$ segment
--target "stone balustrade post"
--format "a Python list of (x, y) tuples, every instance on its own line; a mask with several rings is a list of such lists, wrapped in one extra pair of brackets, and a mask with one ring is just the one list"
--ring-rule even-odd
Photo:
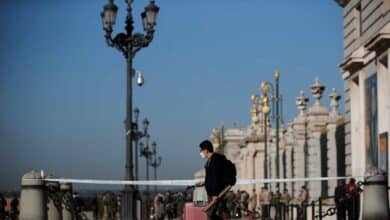
[(47, 219), (46, 204), (45, 191), (44, 193), (45, 187), (43, 177), (39, 172), (35, 171), (31, 171), (22, 176), (21, 187), (20, 212), (20, 220), (33, 220), (40, 219), (45, 220)]
[(390, 219), (389, 200), (388, 196), (387, 181), (387, 176), (383, 175), (375, 175), (367, 178), (364, 184), (363, 197), (363, 213), (362, 219), (367, 220)]

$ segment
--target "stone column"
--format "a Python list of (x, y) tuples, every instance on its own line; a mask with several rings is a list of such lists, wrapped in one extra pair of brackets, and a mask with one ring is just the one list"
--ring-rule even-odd
[[(245, 168), (245, 162), (246, 158), (244, 153), (244, 149), (242, 149), (240, 155), (240, 165), (239, 163), (240, 168), (239, 179), (246, 179), (245, 172), (246, 171)], [(244, 190), (244, 185), (239, 185), (239, 190)]]
[[(248, 164), (249, 170), (248, 168), (249, 179), (255, 179), (255, 152), (256, 152), (253, 146), (253, 144), (252, 142), (250, 150), (248, 152)], [(255, 184), (251, 184), (253, 185), (248, 186), (247, 192), (250, 193), (255, 189)]]
[[(308, 132), (309, 136), (308, 145), (308, 177), (318, 177), (322, 176), (322, 169), (326, 169), (325, 168), (327, 161), (325, 160), (326, 156), (325, 153), (323, 156), (321, 150), (326, 150), (326, 146), (321, 146), (327, 143), (321, 142), (321, 138), (326, 130), (326, 124), (328, 120), (329, 116), (329, 110), (325, 107), (321, 105), (320, 101), (325, 88), (319, 81), (318, 76), (315, 80), (314, 84), (311, 85), (311, 91), (315, 101), (314, 105), (309, 109), (308, 114)], [(309, 196), (310, 194), (312, 200), (316, 200), (321, 196), (322, 188), (322, 181), (309, 181), (308, 184)]]
[[(302, 90), (299, 95), (296, 99), (296, 105), (300, 112), (298, 116), (294, 120), (292, 124), (292, 136), (294, 137), (295, 141), (294, 145), (292, 149), (294, 153), (293, 162), (294, 178), (302, 178), (306, 177), (307, 169), (306, 163), (307, 157), (307, 153), (305, 150), (307, 146), (307, 117), (304, 111), (309, 100), (304, 94)], [(300, 188), (305, 182), (294, 182), (293, 185), (292, 194), (296, 194)]]
[(72, 220), (73, 218), (74, 208), (72, 204), (72, 199), (73, 201), (72, 194), (72, 184), (70, 183), (61, 183), (60, 186), (60, 188), (62, 196), (62, 219), (65, 220)]
[[(255, 178), (258, 179), (265, 179), (264, 172), (264, 159), (265, 161), (264, 154), (264, 143), (259, 143), (260, 147), (259, 148), (256, 152), (255, 157)], [(258, 185), (257, 188), (262, 187)], [(262, 183), (261, 185), (263, 185)]]
[[(285, 140), (286, 156), (286, 178), (290, 179), (295, 177), (294, 176), (293, 156), (293, 149), (294, 147), (295, 139), (293, 135), (293, 130), (292, 123), (289, 123), (287, 126), (287, 130), (285, 134), (284, 135)], [(287, 184), (287, 188), (290, 194), (293, 195), (293, 184), (292, 182), (288, 182)]]
[(47, 206), (47, 210), (48, 220), (62, 220), (62, 208), (61, 201), (60, 184), (57, 182), (47, 182), (46, 185), (46, 196), (48, 201)]
[[(339, 122), (342, 118), (338, 112), (338, 102), (341, 97), (336, 91), (334, 87), (331, 94), (329, 95), (331, 108), (332, 109), (329, 115), (329, 118), (327, 126), (327, 137), (328, 141), (327, 146), (327, 157), (328, 161), (327, 166), (327, 175), (333, 177), (338, 176), (337, 170), (339, 169), (337, 162), (337, 155), (339, 151), (342, 152), (338, 148), (336, 137), (336, 130)], [(327, 195), (333, 195), (335, 187), (337, 186), (337, 180), (328, 180), (328, 190)]]
[(45, 220), (47, 219), (46, 206), (46, 200), (44, 190), (44, 184), (43, 177), (39, 172), (35, 171), (31, 171), (22, 177), (21, 186), (20, 213), (20, 220), (35, 220), (39, 219)]

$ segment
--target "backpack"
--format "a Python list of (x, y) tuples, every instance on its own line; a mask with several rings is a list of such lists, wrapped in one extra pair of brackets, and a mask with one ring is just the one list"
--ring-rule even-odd
[(225, 157), (224, 163), (223, 180), (225, 186), (230, 185), (230, 186), (234, 186), (236, 182), (237, 171), (236, 168), (235, 164), (231, 161), (229, 160)]

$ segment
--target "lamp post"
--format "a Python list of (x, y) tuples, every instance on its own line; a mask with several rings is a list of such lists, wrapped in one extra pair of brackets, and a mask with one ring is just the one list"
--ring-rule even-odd
[(143, 128), (142, 130), (137, 129), (139, 128), (138, 123), (140, 111), (138, 108), (135, 108), (134, 111), (135, 118), (135, 122), (133, 125), (134, 134), (135, 150), (135, 156), (134, 154), (135, 160), (135, 180), (138, 180), (139, 178), (138, 151), (138, 147), (140, 139), (147, 136), (148, 134), (149, 121), (146, 117), (142, 122)]
[[(152, 160), (151, 165), (154, 169), (154, 180), (157, 180), (157, 168), (161, 165), (162, 159), (162, 157), (160, 156), (157, 157), (157, 146), (156, 142), (154, 142), (153, 141), (152, 146), (153, 162)], [(155, 184), (154, 188), (154, 192), (156, 195), (157, 191), (157, 187)]]
[[(276, 165), (276, 178), (279, 179), (280, 177), (280, 170), (279, 151), (280, 135), (279, 133), (281, 117), (280, 112), (280, 102), (279, 85), (279, 81), (280, 75), (278, 71), (274, 71), (275, 85), (275, 90), (272, 83), (266, 82), (262, 82), (261, 85), (261, 89), (263, 93), (263, 99), (266, 99), (267, 104), (268, 108), (268, 112), (270, 111), (268, 102), (269, 100), (267, 95), (270, 88), (271, 86), (272, 92), (272, 102), (274, 109), (272, 109), (273, 111), (273, 115), (275, 120), (276, 132), (276, 159), (275, 157)], [(278, 181), (276, 184), (277, 190), (280, 190), (280, 184)], [(267, 116), (265, 113), (265, 123), (267, 123)], [(267, 131), (265, 127), (265, 129), (265, 134)], [(265, 103), (265, 100), (261, 101)], [(266, 138), (265, 141), (266, 143)]]
[[(280, 117), (279, 110), (279, 102), (280, 98), (279, 93), (279, 72), (277, 71), (276, 70), (274, 74), (275, 82), (275, 96), (273, 97), (276, 103), (276, 107), (275, 105), (276, 111), (275, 119), (276, 121), (275, 125), (276, 127), (276, 176), (278, 180), (280, 177), (279, 172), (280, 174), (279, 164), (280, 166), (279, 153), (279, 141), (280, 143), (279, 136)], [(280, 185), (278, 181), (277, 184), (277, 190), (280, 190)]]
[[(261, 109), (264, 115), (264, 145), (265, 149), (264, 166), (264, 175), (267, 180), (268, 178), (268, 149), (267, 132), (268, 122), (267, 124), (268, 119), (267, 118), (270, 111), (268, 93), (267, 95), (269, 87), (267, 83), (262, 83), (261, 86), (262, 93), (261, 104), (262, 108)], [(265, 183), (266, 186), (269, 184)]]
[[(146, 165), (145, 170), (146, 168), (146, 179), (148, 182), (149, 178), (149, 168), (150, 164), (149, 164), (153, 153), (151, 149), (150, 151), (149, 144), (150, 135), (148, 133), (146, 136), (146, 146), (142, 143), (140, 143), (140, 150), (141, 156), (145, 157)], [(149, 185), (147, 185), (146, 188), (147, 193), (149, 193)]]
[[(110, 0), (104, 7), (104, 9), (101, 13), (106, 42), (109, 46), (118, 49), (123, 55), (126, 60), (127, 66), (127, 78), (126, 115), (125, 123), (126, 137), (126, 180), (134, 180), (133, 167), (133, 155), (132, 142), (133, 138), (132, 117), (132, 77), (136, 74), (132, 66), (132, 62), (137, 52), (149, 45), (153, 38), (156, 21), (159, 9), (154, 2), (154, 0), (150, 0), (149, 4), (141, 15), (143, 23), (143, 27), (146, 34), (138, 33), (133, 33), (134, 30), (132, 12), (132, 5), (133, 0), (126, 0), (127, 8), (127, 15), (125, 28), (126, 32), (121, 32), (112, 39), (113, 26), (115, 23), (118, 7), (115, 5), (113, 0)], [(124, 191), (122, 203), (122, 219), (131, 220), (137, 219), (136, 208), (134, 193), (134, 187), (130, 185), (126, 185)], [(142, 75), (138, 74), (137, 83), (141, 86), (143, 82)]]

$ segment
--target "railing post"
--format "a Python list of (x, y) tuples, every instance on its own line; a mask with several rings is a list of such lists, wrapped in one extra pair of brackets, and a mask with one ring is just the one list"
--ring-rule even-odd
[(62, 198), (62, 214), (63, 220), (72, 220), (74, 211), (72, 193), (72, 184), (70, 183), (62, 183), (61, 182), (60, 187)]
[(319, 219), (322, 220), (322, 199), (320, 196), (319, 201)]
[(43, 178), (39, 172), (35, 171), (31, 171), (22, 176), (21, 187), (20, 212), (20, 220), (31, 220), (40, 219), (45, 220), (47, 219), (46, 206), (46, 200), (44, 190), (44, 183)]
[(387, 176), (383, 175), (374, 175), (376, 176), (367, 177), (364, 184), (363, 197), (363, 214), (362, 219), (367, 220), (390, 219), (389, 202), (387, 184)]
[(312, 210), (312, 218), (310, 219), (314, 220), (315, 218), (315, 201), (313, 200), (311, 205), (312, 209), (311, 212)]
[(61, 203), (60, 186), (58, 182), (47, 182), (46, 185), (46, 197), (48, 200), (47, 210), (48, 220), (62, 220), (62, 210)]

